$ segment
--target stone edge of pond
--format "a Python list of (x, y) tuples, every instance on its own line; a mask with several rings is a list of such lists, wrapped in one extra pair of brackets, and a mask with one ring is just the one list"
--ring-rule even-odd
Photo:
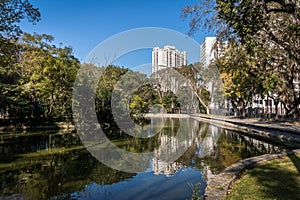
[(213, 177), (209, 182), (205, 190), (204, 199), (207, 200), (215, 200), (222, 199), (227, 195), (231, 188), (234, 184), (235, 180), (237, 180), (246, 169), (250, 169), (253, 168), (262, 163), (268, 161), (281, 158), (288, 155), (296, 154), (300, 154), (300, 149), (290, 151), (271, 154), (266, 154), (259, 156), (248, 158), (240, 161), (228, 167), (221, 173)]
[[(282, 131), (286, 133), (295, 134), (300, 135), (300, 126), (291, 123), (287, 123), (283, 121), (281, 122), (274, 122), (262, 121), (255, 119), (248, 118), (242, 119), (238, 118), (234, 118), (226, 116), (213, 115), (197, 114), (191, 114), (191, 117), (204, 119), (209, 120), (220, 123), (229, 123), (238, 126), (246, 126), (250, 128), (255, 128), (266, 129), (272, 131)], [(289, 126), (286, 125), (289, 124)]]
[(276, 125), (272, 124), (266, 124), (262, 127), (261, 125), (257, 125), (253, 123), (250, 124), (245, 121), (239, 120), (232, 120), (218, 117), (214, 116), (196, 115), (191, 115), (191, 117), (197, 120), (213, 124), (226, 129), (231, 130), (238, 131), (242, 132), (247, 135), (258, 138), (263, 139), (294, 148), (300, 148), (300, 130), (298, 127), (291, 131), (283, 127), (279, 124)]

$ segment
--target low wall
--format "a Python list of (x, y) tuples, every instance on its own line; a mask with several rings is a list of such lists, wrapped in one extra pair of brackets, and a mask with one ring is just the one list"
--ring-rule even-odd
[(215, 176), (211, 179), (209, 181), (206, 188), (204, 198), (206, 200), (216, 200), (223, 199), (227, 194), (229, 190), (232, 186), (235, 180), (241, 175), (244, 170), (252, 168), (264, 162), (284, 157), (285, 156), (295, 154), (300, 154), (300, 149), (291, 151), (287, 152), (284, 152), (272, 154), (267, 154), (246, 159), (240, 161), (228, 167), (221, 173)]

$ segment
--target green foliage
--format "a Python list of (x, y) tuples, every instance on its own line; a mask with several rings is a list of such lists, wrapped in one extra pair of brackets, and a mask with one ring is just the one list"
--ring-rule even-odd
[(16, 122), (25, 120), (32, 113), (32, 106), (30, 103), (30, 99), (27, 92), (22, 87), (23, 78), (21, 72), (22, 70), (18, 63), (20, 59), (21, 51), (21, 46), (16, 43), (17, 39), (21, 36), (22, 31), (18, 25), (25, 17), (29, 22), (34, 23), (40, 20), (40, 12), (35, 8), (26, 0), (2, 0), (0, 3), (0, 118), (8, 118), (12, 121)]
[(160, 91), (155, 91), (153, 85), (149, 83), (149, 84), (142, 85), (142, 86), (138, 88), (138, 89), (134, 94), (130, 101), (130, 111), (132, 116), (145, 113), (148, 113), (151, 107), (156, 104), (162, 104), (161, 100), (158, 93)]
[[(54, 37), (47, 35), (33, 35), (25, 34), (22, 40), (23, 49), (22, 60), (19, 64), (21, 68), (21, 74), (23, 78), (21, 83), (23, 88), (30, 96), (31, 102), (37, 107), (41, 108), (41, 113), (46, 120), (63, 121), (70, 121), (72, 118), (71, 103), (73, 82), (74, 83), (77, 71), (80, 65), (77, 59), (72, 54), (72, 49), (69, 47), (57, 47), (50, 44)], [(34, 116), (38, 118), (42, 116)], [(38, 112), (33, 114), (39, 114)]]
[(162, 92), (162, 106), (165, 108), (168, 113), (178, 113), (178, 112), (180, 108), (180, 106), (178, 100), (176, 96), (173, 92), (169, 91), (165, 91), (167, 92)]
[(40, 19), (40, 13), (38, 9), (34, 8), (32, 4), (30, 4), (28, 0), (1, 0), (0, 3), (0, 41), (4, 39), (11, 39), (15, 40), (19, 38), (21, 36), (22, 32), (22, 31), (18, 25), (25, 17), (28, 21), (32, 23), (38, 22)]
[(1, 79), (0, 90), (2, 95), (0, 99), (1, 103), (0, 110), (2, 114), (6, 114), (14, 123), (20, 122), (24, 123), (42, 121), (71, 121), (72, 117), (71, 105), (72, 89), (76, 74), (79, 64), (78, 60), (74, 58), (70, 47), (57, 47), (51, 44), (53, 37), (45, 34), (41, 35), (36, 34), (32, 35), (25, 33), (22, 39), (18, 44), (13, 44), (19, 49), (16, 54), (17, 60), (9, 61), (4, 66), (5, 70), (1, 70)]
[[(99, 80), (97, 88), (96, 101), (96, 110), (99, 122), (111, 122), (114, 118), (125, 119), (129, 116), (120, 116), (126, 113), (130, 113), (130, 118), (139, 114), (148, 113), (151, 107), (155, 105), (159, 105), (164, 107), (168, 112), (177, 112), (179, 107), (175, 94), (169, 91), (162, 91), (156, 88), (156, 85), (150, 82), (150, 79), (143, 74), (137, 72), (133, 72), (127, 69), (114, 66), (109, 66), (105, 68), (100, 68), (104, 70)], [(119, 114), (117, 116), (112, 116), (112, 109)]]
[(131, 103), (129, 107), (131, 110), (131, 112), (136, 114), (139, 113), (146, 113), (148, 111), (147, 108), (147, 102), (143, 100), (140, 96), (136, 95), (135, 94), (132, 98)]
[(121, 78), (127, 71), (128, 73), (128, 69), (126, 69), (114, 66), (109, 66), (104, 69), (104, 71), (99, 80), (97, 88), (96, 100), (95, 101), (96, 112), (98, 116), (98, 119), (100, 119), (106, 122), (110, 122), (113, 118), (112, 114), (111, 101), (112, 93), (115, 86)]
[(244, 46), (236, 44), (232, 44), (228, 49), (224, 57), (220, 58), (216, 63), (221, 73), (221, 77), (224, 83), (224, 90), (227, 97), (234, 103), (235, 107), (242, 106), (245, 110), (245, 107), (252, 99), (255, 94), (264, 94), (264, 88), (263, 84), (265, 76), (264, 72), (260, 70), (257, 66), (257, 62), (246, 52)]

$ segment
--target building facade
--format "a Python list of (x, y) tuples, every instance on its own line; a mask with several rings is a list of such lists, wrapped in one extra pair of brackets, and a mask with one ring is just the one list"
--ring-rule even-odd
[[(213, 71), (217, 72), (216, 67), (217, 66), (210, 66), (215, 60), (221, 57), (225, 54), (226, 50), (228, 47), (228, 42), (222, 42), (218, 41), (216, 37), (206, 37), (200, 46), (200, 63), (202, 68), (208, 68), (212, 71)], [(220, 85), (216, 83), (217, 81), (208, 77), (202, 77), (202, 79), (204, 79), (206, 83), (205, 87), (210, 93), (210, 102), (209, 109), (210, 107), (210, 112), (216, 114), (222, 110), (222, 112), (227, 112), (230, 108), (231, 106), (229, 101), (224, 99), (224, 102), (219, 100), (215, 103), (215, 95), (217, 90), (218, 92), (219, 87), (222, 87)], [(216, 98), (216, 102), (218, 98)], [(224, 106), (219, 106), (222, 105)]]
[(173, 46), (171, 46), (167, 45), (162, 48), (156, 47), (153, 48), (152, 53), (152, 73), (155, 73), (159, 71), (160, 70), (171, 67), (180, 67), (184, 65), (187, 65), (187, 55), (186, 51), (180, 51)]
[(201, 42), (200, 51), (200, 62), (203, 67), (208, 67), (211, 62), (215, 59), (214, 54), (215, 56), (214, 50), (214, 46), (216, 42), (216, 37), (206, 37), (202, 43)]
[(228, 46), (228, 42), (227, 41), (223, 42), (217, 41), (217, 38), (215, 37), (206, 37), (202, 43), (201, 42), (200, 51), (200, 63), (201, 63), (203, 67), (207, 67), (216, 59), (222, 57), (225, 53)]

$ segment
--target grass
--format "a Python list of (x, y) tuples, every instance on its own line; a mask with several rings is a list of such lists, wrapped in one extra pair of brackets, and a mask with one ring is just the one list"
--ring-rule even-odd
[(278, 200), (282, 199), (286, 200), (289, 199), (293, 200), (300, 199), (300, 154), (293, 154), (283, 158), (270, 161), (266, 162), (255, 168), (245, 171), (240, 179), (235, 182), (232, 190), (225, 200), (240, 199), (259, 200), (263, 199), (266, 200), (270, 199), (274, 200), (274, 199)]

